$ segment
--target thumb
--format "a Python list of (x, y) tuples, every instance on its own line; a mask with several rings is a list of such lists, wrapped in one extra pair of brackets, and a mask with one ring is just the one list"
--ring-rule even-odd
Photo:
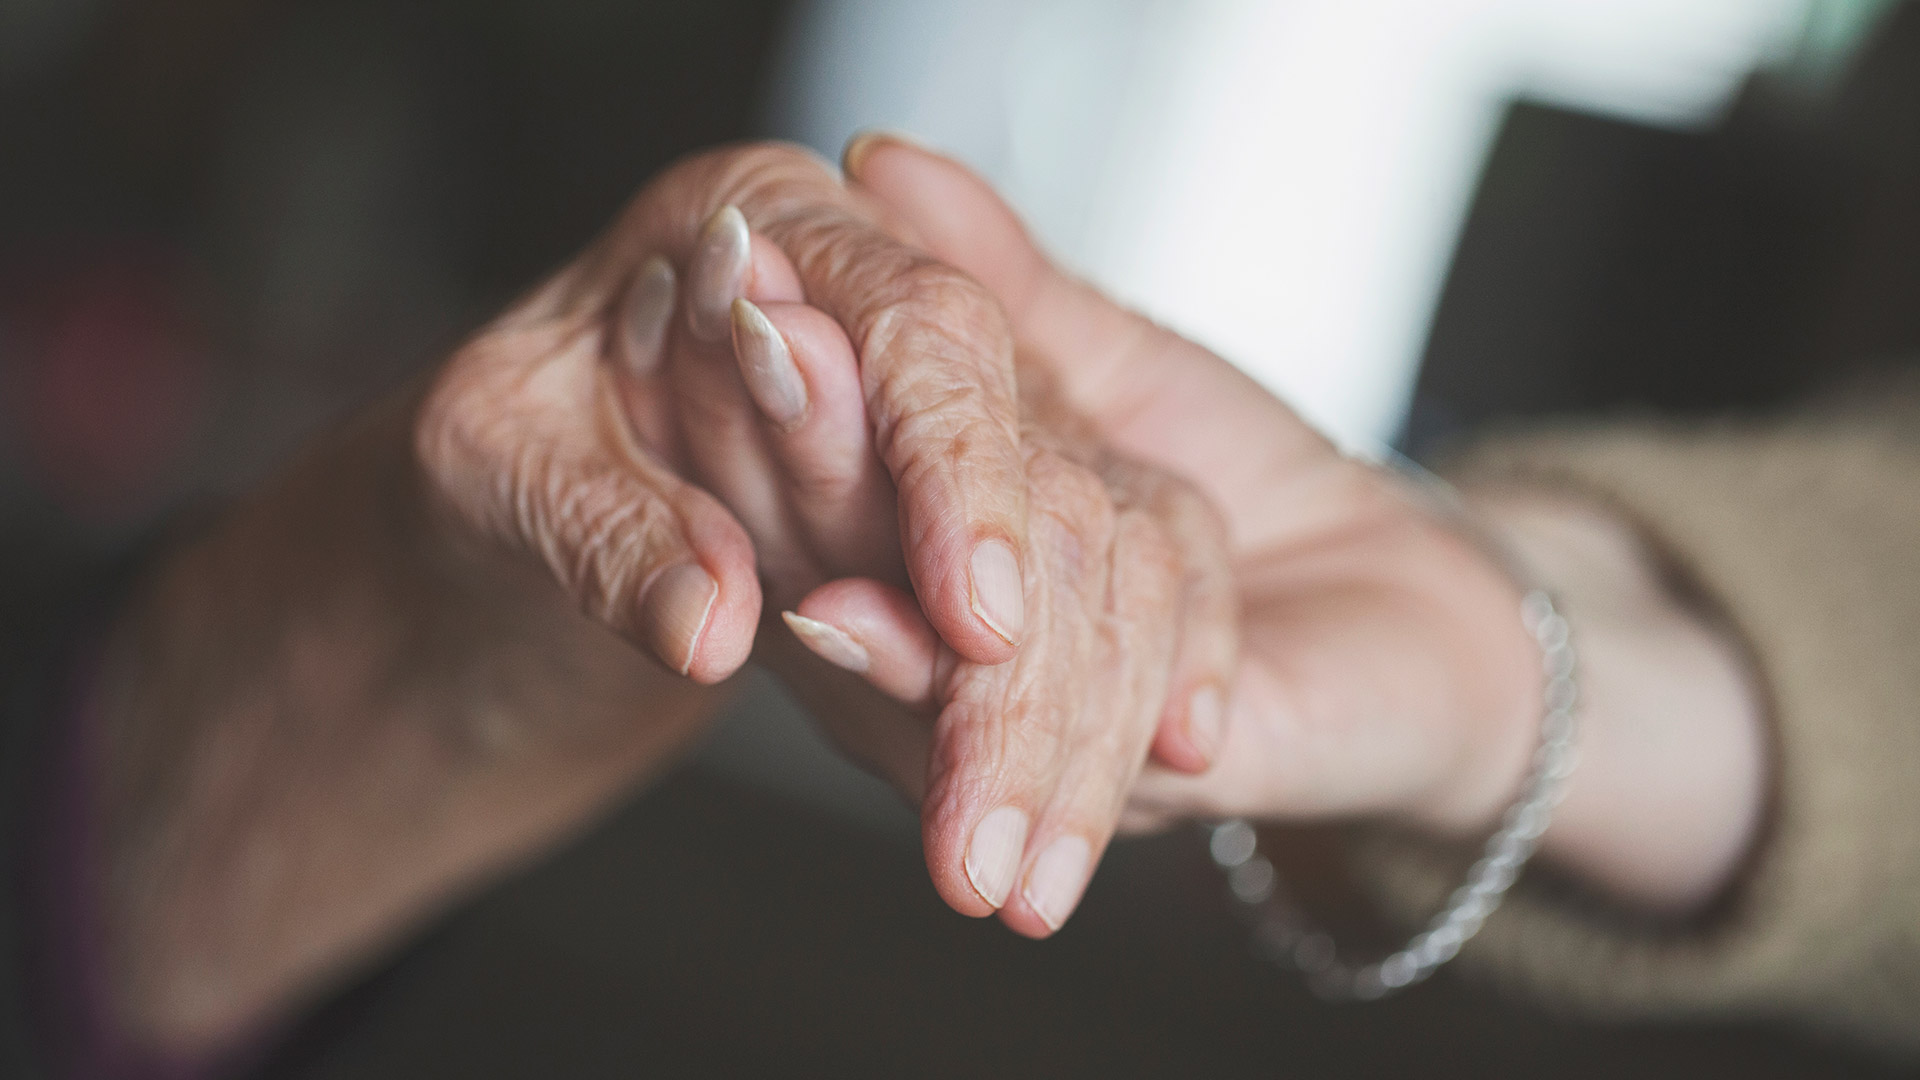
[(1084, 413), (1102, 423), (1145, 406), (1188, 371), (1142, 367), (1138, 361), (1154, 352), (1142, 345), (1167, 343), (1172, 337), (1138, 313), (1117, 304), (1089, 284), (1062, 271), (1035, 243), (1014, 210), (978, 175), (959, 162), (894, 135), (869, 133), (858, 136), (846, 148), (844, 165), (854, 191), (874, 199), (888, 225), (912, 237), (931, 254), (977, 280), (1005, 309), (1016, 341), (1027, 357), (1048, 369), (1060, 392)]
[(879, 199), (894, 225), (933, 255), (976, 279), (1000, 300), (1007, 309), (1017, 334), (1023, 330), (1036, 289), (1058, 273), (1033, 241), (1016, 212), (981, 177), (957, 161), (898, 136), (881, 132), (857, 134), (844, 150), (843, 166), (853, 186)]
[[(415, 431), (416, 452), (432, 487), (469, 534), (537, 561), (586, 614), (623, 636), (673, 671), (710, 685), (735, 673), (750, 652), (762, 602), (752, 545), (744, 529), (715, 498), (681, 479), (637, 443), (611, 389), (594, 384), (613, 375), (605, 364), (571, 372), (564, 360), (531, 372), (513, 364), (490, 364), (472, 354), (456, 359), (429, 394)], [(547, 382), (545, 395), (525, 393), (527, 382)]]

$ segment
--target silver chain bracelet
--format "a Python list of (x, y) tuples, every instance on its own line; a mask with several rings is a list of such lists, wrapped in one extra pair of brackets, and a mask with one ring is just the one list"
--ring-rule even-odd
[(1342, 957), (1328, 934), (1312, 927), (1298, 907), (1288, 901), (1274, 864), (1260, 852), (1255, 828), (1244, 819), (1227, 820), (1208, 828), (1209, 851), (1215, 864), (1225, 872), (1229, 890), (1251, 922), (1257, 951), (1271, 960), (1298, 969), (1318, 996), (1332, 1001), (1374, 1000), (1421, 982), (1458, 953), (1500, 903), (1533, 852), (1563, 794), (1576, 760), (1576, 661), (1567, 623), (1546, 591), (1536, 589), (1525, 594), (1519, 615), (1541, 650), (1545, 688), (1540, 738), (1521, 792), (1442, 911), (1400, 949), (1374, 962), (1357, 964)]

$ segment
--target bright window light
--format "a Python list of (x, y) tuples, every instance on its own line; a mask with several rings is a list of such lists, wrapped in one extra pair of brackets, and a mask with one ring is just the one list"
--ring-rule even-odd
[(1725, 108), (1750, 70), (1788, 55), (1801, 40), (1814, 0), (922, 0), (821, 0), (807, 9), (790, 49), (773, 120), (777, 132), (833, 154), (851, 132), (869, 126), (905, 129), (972, 162), (1007, 192), (1055, 254), (1129, 302), (1234, 360), (1347, 446), (1390, 440), (1402, 422), (1432, 310), (1480, 167), (1506, 101), (1520, 95), (1675, 127), (1708, 124)]

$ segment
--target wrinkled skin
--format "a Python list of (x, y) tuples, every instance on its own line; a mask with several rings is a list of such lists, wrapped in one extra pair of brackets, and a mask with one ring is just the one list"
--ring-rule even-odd
[[(1183, 482), (1108, 452), (1046, 393), (1039, 370), (1021, 384), (1029, 506), (1028, 635), (1010, 663), (978, 665), (946, 647), (923, 621), (904, 572), (896, 502), (861, 404), (860, 370), (850, 342), (826, 314), (804, 303), (797, 277), (777, 246), (734, 244), (753, 253), (745, 275), (715, 272), (700, 255), (686, 269), (688, 314), (661, 343), (662, 360), (644, 362), (629, 401), (653, 400), (653, 381), (671, 386), (678, 425), (636, 412), (634, 424), (666, 452), (683, 445), (693, 474), (740, 514), (756, 544), (775, 603), (858, 637), (858, 626), (911, 613), (921, 652), (913, 665), (894, 664), (885, 648), (865, 673), (895, 698), (888, 702), (796, 649), (785, 627), (766, 619), (759, 653), (798, 689), (843, 748), (922, 806), (929, 865), (940, 891), (957, 910), (978, 916), (994, 911), (1020, 932), (1043, 937), (1064, 923), (1114, 827), (1126, 793), (1153, 745), (1175, 762), (1197, 757), (1175, 710), (1161, 723), (1170, 687), (1222, 684), (1232, 672), (1233, 613), (1219, 517)], [(761, 415), (744, 374), (751, 368), (738, 323), (731, 340), (696, 333), (697, 312), (726, 308), (726, 298), (701, 295), (714, 282), (734, 282), (770, 323), (805, 387), (805, 409), (780, 421)], [(1027, 823), (1011, 867), (972, 848), (981, 821), (1004, 807)], [(1039, 896), (1035, 881), (1055, 883), (1054, 894)]]
[[(104, 650), (92, 754), (101, 778), (93, 811), (110, 1016), (130, 1043), (191, 1060), (292, 1009), (465, 892), (568, 835), (689, 743), (718, 704), (714, 691), (763, 640), (767, 657), (806, 685), (844, 745), (923, 804), (933, 881), (956, 909), (1045, 935), (1069, 914), (1150, 747), (1185, 768), (1205, 757), (1182, 739), (1186, 688), (1225, 680), (1233, 644), (1217, 521), (1183, 485), (1099, 446), (1087, 427), (1015, 379), (1013, 340), (999, 302), (969, 277), (894, 239), (828, 168), (790, 147), (742, 147), (694, 157), (655, 180), (595, 245), (463, 345), (430, 379), (372, 407), (159, 560)], [(715, 314), (742, 293), (761, 299), (815, 377), (807, 422), (770, 425), (753, 412)], [(804, 655), (763, 608), (763, 580), (776, 601), (829, 617), (912, 623), (917, 664), (877, 649), (869, 673), (891, 698)], [(636, 288), (656, 255), (688, 279), (661, 329), (634, 334)], [(702, 230), (727, 205), (753, 225), (750, 267), (715, 277)], [(1022, 588), (987, 603), (970, 566), (988, 543), (1011, 551)], [(968, 865), (981, 816), (1010, 805), (1031, 816), (1027, 837), (999, 829), (1001, 859)], [(1051, 861), (1041, 909), (1029, 901), (1034, 870), (1063, 835), (1085, 849)]]
[[(846, 703), (809, 695), (840, 743), (922, 806), (929, 868), (940, 894), (962, 913), (1000, 914), (1019, 931), (1044, 937), (1068, 916), (1157, 733), (1166, 758), (1184, 766), (1205, 758), (1183, 738), (1178, 708), (1161, 723), (1170, 689), (1225, 684), (1233, 663), (1232, 603), (1217, 518), (1180, 482), (1104, 451), (1063, 408), (1029, 386), (1024, 431), (1001, 415), (1013, 407), (1012, 344), (1000, 306), (975, 283), (866, 224), (865, 212), (812, 157), (776, 147), (697, 158), (657, 182), (740, 198), (755, 239), (728, 238), (718, 213), (696, 230), (674, 217), (663, 227), (650, 189), (604, 243), (461, 351), (428, 398), (417, 438), (427, 474), (456, 536), (480, 535), (536, 554), (590, 615), (703, 682), (730, 672), (761, 618), (759, 580), (783, 606), (806, 598), (845, 619), (871, 607), (915, 611), (943, 641), (907, 700), (931, 725), (848, 724)], [(805, 416), (775, 425), (757, 412), (721, 315), (741, 295), (761, 306), (809, 380)], [(1025, 634), (1007, 660), (1007, 642), (982, 628), (950, 566), (968, 550), (957, 537), (1024, 535)], [(686, 635), (687, 620), (660, 611), (676, 591), (653, 586), (697, 563), (719, 583), (705, 626)], [(1036, 911), (1024, 888), (1048, 847), (1065, 837), (1085, 846), (1052, 911)], [(1029, 820), (1011, 885), (1001, 860), (973, 849), (982, 819), (1007, 806)], [(654, 308), (636, 285), (652, 253), (667, 255), (684, 285), (664, 337), (649, 324)], [(771, 660), (804, 686), (809, 677), (773, 647)], [(1009, 441), (1019, 473), (1003, 475)]]
[(1127, 824), (1150, 829), (1181, 818), (1241, 815), (1272, 820), (1361, 815), (1387, 816), (1449, 834), (1485, 828), (1517, 789), (1535, 736), (1540, 688), (1537, 653), (1519, 621), (1520, 590), (1485, 553), (1409, 495), (1402, 481), (1344, 456), (1283, 404), (1218, 357), (1114, 303), (1061, 271), (1034, 247), (1010, 209), (959, 164), (896, 140), (875, 136), (848, 148), (848, 167), (856, 193), (876, 201), (892, 228), (983, 283), (1007, 305), (1018, 348), (1106, 444), (1192, 482), (1225, 512), (1241, 620), (1242, 656), (1214, 763), (1203, 772), (1149, 766), (1132, 794)]

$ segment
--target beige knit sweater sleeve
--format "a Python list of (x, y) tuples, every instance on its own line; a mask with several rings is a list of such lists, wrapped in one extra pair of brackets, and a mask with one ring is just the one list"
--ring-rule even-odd
[[(1648, 925), (1552, 882), (1550, 873), (1528, 874), (1462, 955), (1460, 963), (1539, 999), (1595, 1017), (1790, 1016), (1911, 1052), (1920, 1052), (1920, 406), (1918, 397), (1767, 425), (1701, 427), (1618, 425), (1495, 439), (1461, 461), (1457, 475), (1522, 477), (1602, 498), (1638, 522), (1727, 615), (1755, 658), (1775, 730), (1775, 775), (1770, 822), (1739, 881), (1709, 915), (1686, 927)], [(1390, 906), (1409, 916), (1438, 904), (1459, 870), (1411, 844), (1390, 844), (1370, 862)]]

